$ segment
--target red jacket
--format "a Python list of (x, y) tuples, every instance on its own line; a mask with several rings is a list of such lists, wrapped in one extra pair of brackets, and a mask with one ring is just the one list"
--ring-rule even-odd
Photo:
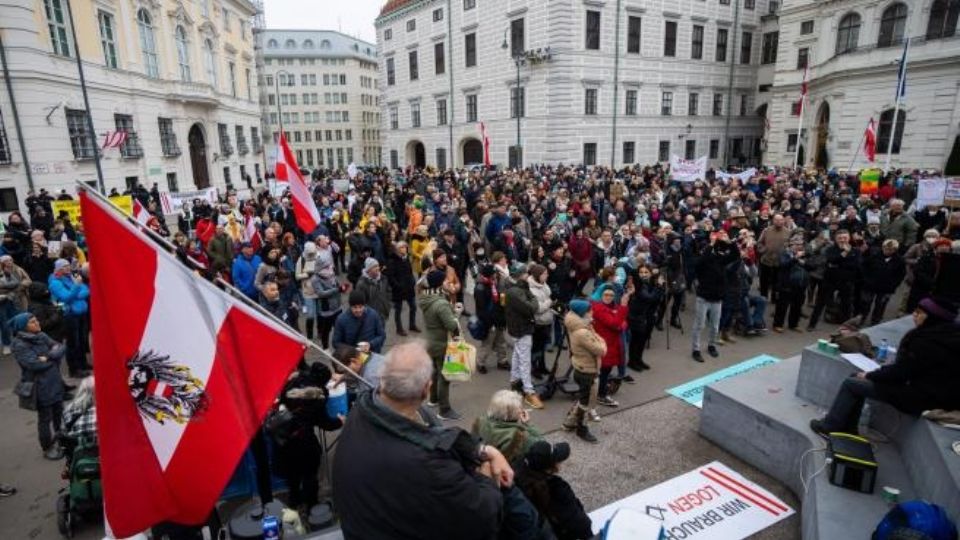
[(616, 303), (609, 305), (598, 302), (591, 302), (595, 332), (606, 342), (607, 350), (601, 362), (601, 367), (614, 367), (620, 364), (623, 357), (623, 332), (626, 328), (627, 307)]

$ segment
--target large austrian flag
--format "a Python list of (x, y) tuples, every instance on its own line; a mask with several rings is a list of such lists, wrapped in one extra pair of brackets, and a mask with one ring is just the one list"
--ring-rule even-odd
[(275, 171), (275, 177), (278, 182), (288, 182), (293, 201), (294, 211), (297, 224), (304, 233), (311, 233), (319, 226), (321, 218), (308, 186), (300, 171), (299, 166), (282, 132), (279, 137), (277, 157)]
[(132, 536), (163, 520), (193, 525), (205, 521), (281, 386), (302, 355), (305, 347), (297, 335), (195, 276), (175, 258), (148, 239), (99, 198), (83, 193), (81, 197), (82, 217), (90, 251), (93, 342), (95, 365), (97, 414), (106, 518), (116, 537)]

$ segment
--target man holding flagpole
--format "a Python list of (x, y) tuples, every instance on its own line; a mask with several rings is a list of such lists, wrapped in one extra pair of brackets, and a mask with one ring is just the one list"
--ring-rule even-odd
[(906, 75), (910, 38), (906, 36), (901, 59), (899, 63), (898, 72), (894, 114), (888, 138), (888, 142), (884, 170), (889, 172), (892, 155), (894, 142), (896, 138), (901, 99), (905, 95), (906, 79)]

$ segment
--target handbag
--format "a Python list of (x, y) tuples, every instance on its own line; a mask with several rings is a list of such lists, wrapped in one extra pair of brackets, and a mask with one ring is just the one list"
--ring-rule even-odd
[(19, 397), (19, 407), (25, 410), (36, 411), (38, 407), (36, 384), (34, 380), (21, 380), (16, 385), (13, 392)]
[(464, 340), (461, 331), (458, 336), (449, 340), (447, 346), (441, 371), (441, 375), (449, 382), (464, 382), (469, 381), (476, 370), (476, 360), (477, 354), (476, 347)]

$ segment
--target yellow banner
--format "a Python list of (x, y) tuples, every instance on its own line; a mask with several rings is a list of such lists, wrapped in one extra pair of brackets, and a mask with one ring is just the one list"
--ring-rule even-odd
[[(63, 210), (67, 213), (72, 224), (77, 225), (80, 221), (81, 213), (80, 200), (70, 200), (62, 201), (56, 200), (51, 202), (53, 211), (54, 218), (58, 218)], [(131, 216), (133, 211), (132, 196), (128, 195), (120, 196), (110, 197), (110, 201), (122, 210), (126, 215)]]

